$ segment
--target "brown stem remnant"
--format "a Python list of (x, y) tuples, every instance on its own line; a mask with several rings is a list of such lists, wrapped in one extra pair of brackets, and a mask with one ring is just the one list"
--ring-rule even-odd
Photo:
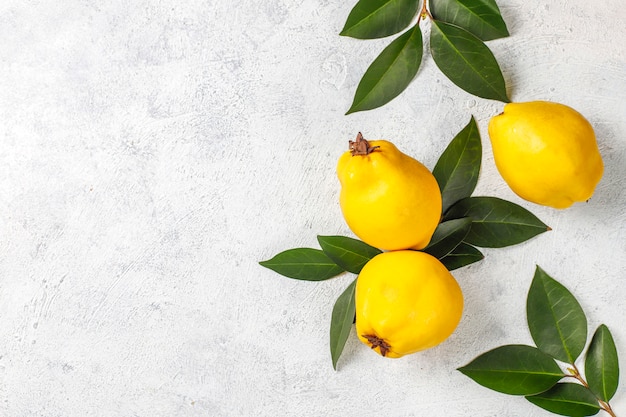
[(425, 20), (427, 17), (433, 20), (433, 18), (429, 11), (427, 7), (428, 3), (428, 0), (423, 0), (421, 12), (420, 10), (420, 18), (421, 20)]
[(381, 146), (370, 146), (369, 142), (364, 139), (363, 135), (359, 132), (356, 137), (356, 141), (349, 140), (349, 150), (352, 156), (359, 155), (367, 155), (371, 153), (376, 149)]
[(371, 348), (374, 349), (378, 347), (382, 356), (385, 357), (390, 350), (391, 350), (391, 346), (383, 339), (382, 339), (375, 335), (361, 335), (371, 344)]

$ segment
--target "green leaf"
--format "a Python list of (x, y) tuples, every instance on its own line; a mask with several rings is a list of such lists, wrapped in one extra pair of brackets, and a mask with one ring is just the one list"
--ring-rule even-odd
[(536, 395), (525, 397), (528, 401), (550, 412), (571, 417), (581, 417), (595, 415), (601, 410), (597, 400), (591, 392), (582, 385), (575, 383), (559, 383), (547, 391)]
[(382, 251), (359, 240), (347, 237), (339, 236), (318, 236), (318, 241), (324, 252), (329, 258), (344, 270), (355, 274), (359, 274), (363, 266), (372, 258)]
[(437, 66), (454, 84), (473, 95), (484, 98), (497, 100), (508, 103), (510, 100), (507, 95), (505, 82), (498, 64), (494, 56), (487, 46), (478, 38), (466, 30), (454, 25), (439, 21), (432, 20), (430, 43), (431, 54)]
[(389, 102), (405, 90), (417, 73), (421, 62), (423, 51), (422, 34), (418, 24), (389, 44), (367, 69), (357, 88), (352, 105), (346, 114), (377, 108)]
[(583, 350), (587, 340), (587, 321), (584, 312), (575, 297), (561, 284), (552, 278), (539, 267), (537, 266), (527, 299), (527, 319), (530, 332), (537, 347), (557, 360), (568, 363), (573, 364)]
[(338, 298), (333, 308), (330, 329), (330, 348), (333, 367), (336, 371), (336, 366), (339, 358), (343, 350), (353, 324), (355, 315), (355, 294), (356, 278)]
[(259, 262), (259, 264), (280, 274), (287, 277), (301, 280), (316, 281), (327, 280), (345, 271), (335, 264), (323, 251), (310, 248), (297, 248), (287, 250), (278, 254), (271, 259)]
[(495, 0), (430, 0), (429, 3), (431, 13), (435, 19), (456, 25), (470, 32), (479, 38), (485, 41), (509, 36), (507, 28)]
[(466, 366), (459, 368), (459, 371), (485, 387), (503, 393), (515, 395), (533, 395), (545, 391), (558, 382), (564, 375), (560, 368), (552, 358), (534, 347), (523, 345), (506, 345), (494, 349), (479, 356)]
[(443, 206), (442, 212), (445, 213), (449, 207), (461, 199), (471, 196), (476, 186), (481, 165), (482, 149), (481, 140), (474, 117), (472, 117), (469, 123), (457, 134), (444, 151), (437, 162), (433, 170), (433, 174), (437, 181), (442, 194)]
[(410, 24), (417, 12), (418, 6), (418, 2), (414, 0), (359, 0), (350, 13), (343, 29), (339, 35), (362, 39), (372, 39), (384, 37), (398, 33)]
[(475, 262), (481, 261), (486, 257), (478, 249), (466, 243), (462, 243), (451, 252), (442, 258), (440, 260), (443, 265), (450, 271), (472, 264)]
[(449, 271), (457, 269), (479, 261), (484, 259), (484, 255), (476, 248), (466, 243), (461, 243), (451, 252), (440, 260)]
[(467, 217), (471, 217), (473, 221), (471, 229), (464, 241), (473, 245), (480, 247), (498, 248), (518, 244), (551, 229), (529, 211), (518, 205), (508, 201), (494, 197), (471, 197), (460, 200), (445, 213), (444, 220)]
[(456, 248), (463, 240), (468, 233), (471, 227), (472, 221), (470, 218), (465, 218), (461, 219), (456, 219), (443, 222), (438, 225), (427, 247), (422, 251), (430, 254), (438, 259), (442, 259)]
[(617, 352), (613, 338), (609, 330), (605, 325), (600, 325), (596, 331), (593, 337), (587, 352), (585, 362), (585, 374), (590, 390), (602, 400), (608, 402), (613, 396), (617, 389), (619, 381), (619, 365)]

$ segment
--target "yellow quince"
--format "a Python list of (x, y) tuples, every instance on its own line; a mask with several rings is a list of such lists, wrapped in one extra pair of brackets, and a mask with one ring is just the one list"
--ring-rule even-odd
[(441, 343), (451, 335), (461, 319), (463, 308), (463, 295), (460, 287), (455, 279), (442, 263), (434, 257), (423, 252), (408, 250), (384, 252), (371, 259), (362, 269), (357, 279), (355, 293), (356, 315), (356, 330), (359, 339), (382, 356), (396, 358), (433, 347)]
[(523, 199), (542, 205), (558, 208), (566, 208), (577, 202), (589, 200), (603, 174), (603, 163), (592, 126), (582, 115), (575, 110), (562, 104), (543, 101), (505, 104), (503, 113), (492, 118), (488, 128), (497, 169), (511, 189)]
[(440, 219), (442, 207), (441, 193), (436, 179), (426, 167), (415, 159), (403, 153), (390, 142), (383, 140), (367, 142), (359, 132), (357, 140), (349, 142), (350, 150), (341, 155), (337, 167), (337, 174), (341, 184), (340, 203), (343, 215), (350, 229), (362, 240), (370, 245), (386, 250), (398, 250), (411, 248), (422, 249), (428, 244)]

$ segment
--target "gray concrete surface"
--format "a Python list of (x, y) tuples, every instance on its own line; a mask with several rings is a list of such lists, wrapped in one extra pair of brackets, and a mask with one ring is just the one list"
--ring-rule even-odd
[[(497, 1), (513, 36), (488, 43), (501, 64), (514, 102), (543, 99), (563, 102), (581, 111), (595, 127), (607, 170), (592, 200), (563, 211), (534, 206), (515, 197), (496, 172), (486, 134), (488, 118), (500, 112), (503, 104), (473, 97), (450, 84), (426, 55), (417, 79), (397, 100), (378, 110), (344, 116), (362, 73), (389, 40), (361, 41), (337, 36), (354, 2), (285, 0), (215, 1), (109, 1), (63, 0), (55, 2), (4, 0), (0, 6), (0, 415), (9, 417), (166, 416), (548, 416), (524, 400), (487, 391), (454, 370), (488, 349), (506, 343), (531, 343), (524, 316), (526, 294), (537, 263), (574, 292), (588, 315), (590, 332), (602, 322), (610, 327), (626, 364), (626, 237), (626, 11), (622, 0)], [(336, 372), (332, 369), (328, 345), (328, 328), (333, 302), (353, 278), (347, 275), (321, 283), (291, 281), (259, 266), (257, 262), (291, 247), (316, 247), (316, 234), (350, 234), (339, 212), (335, 162), (358, 130), (370, 138), (387, 138), (431, 168), (448, 142), (473, 116), (477, 119), (484, 141), (484, 162), (477, 194), (503, 197), (529, 208), (554, 230), (512, 248), (485, 250), (486, 260), (455, 272), (467, 298), (463, 320), (454, 335), (438, 348), (393, 361), (374, 355), (352, 335)], [(619, 415), (626, 414), (625, 373), (613, 405)]]

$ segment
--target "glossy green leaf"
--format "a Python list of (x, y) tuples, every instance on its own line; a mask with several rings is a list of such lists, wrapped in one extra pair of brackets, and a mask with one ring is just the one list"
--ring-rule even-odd
[(438, 225), (427, 247), (422, 251), (430, 254), (438, 259), (442, 259), (456, 248), (463, 240), (468, 233), (471, 227), (472, 221), (470, 218), (465, 218), (461, 219), (455, 219), (443, 222)]
[(442, 258), (440, 260), (445, 267), (450, 271), (466, 266), (484, 259), (484, 255), (476, 248), (466, 243), (461, 243), (451, 252)]
[(605, 325), (601, 325), (595, 332), (587, 352), (585, 362), (585, 374), (590, 390), (597, 396), (604, 401), (608, 402), (613, 396), (617, 389), (619, 381), (619, 364), (617, 350), (612, 336), (609, 330)]
[(342, 353), (353, 324), (355, 315), (355, 294), (356, 278), (338, 298), (333, 308), (330, 329), (330, 348), (333, 367), (336, 371), (338, 360)]
[(587, 339), (587, 322), (584, 312), (575, 297), (561, 284), (552, 278), (539, 267), (537, 266), (533, 280), (530, 287), (527, 299), (527, 319), (530, 332), (535, 344), (542, 351), (563, 362), (573, 364), (583, 350)]
[(592, 393), (582, 385), (575, 383), (559, 383), (550, 389), (542, 393), (535, 395), (525, 397), (528, 401), (550, 412), (571, 417), (581, 417), (595, 415), (600, 411), (600, 407), (596, 399)]
[(446, 212), (448, 208), (461, 199), (471, 196), (476, 186), (481, 165), (482, 151), (481, 138), (474, 117), (472, 117), (469, 123), (457, 134), (444, 151), (434, 167), (433, 172), (441, 191), (443, 204), (442, 213)]
[(355, 274), (359, 274), (363, 266), (372, 258), (382, 251), (359, 240), (342, 236), (318, 236), (318, 241), (324, 253), (338, 265), (345, 270)]
[(259, 264), (280, 274), (287, 277), (301, 280), (316, 281), (327, 280), (345, 271), (337, 265), (321, 250), (309, 248), (297, 248), (287, 250), (278, 254), (271, 259), (259, 262)]
[(409, 25), (415, 16), (419, 5), (417, 0), (359, 0), (350, 13), (340, 35), (361, 39), (372, 39), (384, 37), (398, 33)]
[(502, 73), (494, 56), (490, 50), (479, 38), (462, 28), (445, 22), (434, 20), (432, 21), (430, 42), (431, 54), (437, 66), (454, 84), (473, 95), (484, 98), (497, 100), (508, 103), (510, 100), (507, 95), (505, 82)]
[(550, 229), (534, 215), (523, 207), (508, 201), (494, 197), (470, 197), (461, 200), (454, 204), (445, 214), (444, 221), (456, 218), (470, 217), (473, 221), (470, 231), (464, 241), (479, 247), (498, 248), (518, 244)]
[(460, 368), (458, 370), (479, 384), (496, 391), (514, 395), (533, 395), (545, 391), (558, 382), (564, 375), (560, 368), (552, 358), (534, 347), (523, 345), (506, 345), (494, 349), (479, 356), (466, 366)]
[(405, 90), (417, 73), (421, 62), (423, 51), (423, 43), (421, 29), (417, 25), (396, 39), (388, 45), (367, 69), (357, 88), (353, 102), (347, 114), (377, 108), (389, 102)]
[(485, 41), (509, 36), (507, 28), (495, 0), (430, 0), (429, 3), (431, 13), (435, 19), (456, 25), (470, 32), (479, 38)]

